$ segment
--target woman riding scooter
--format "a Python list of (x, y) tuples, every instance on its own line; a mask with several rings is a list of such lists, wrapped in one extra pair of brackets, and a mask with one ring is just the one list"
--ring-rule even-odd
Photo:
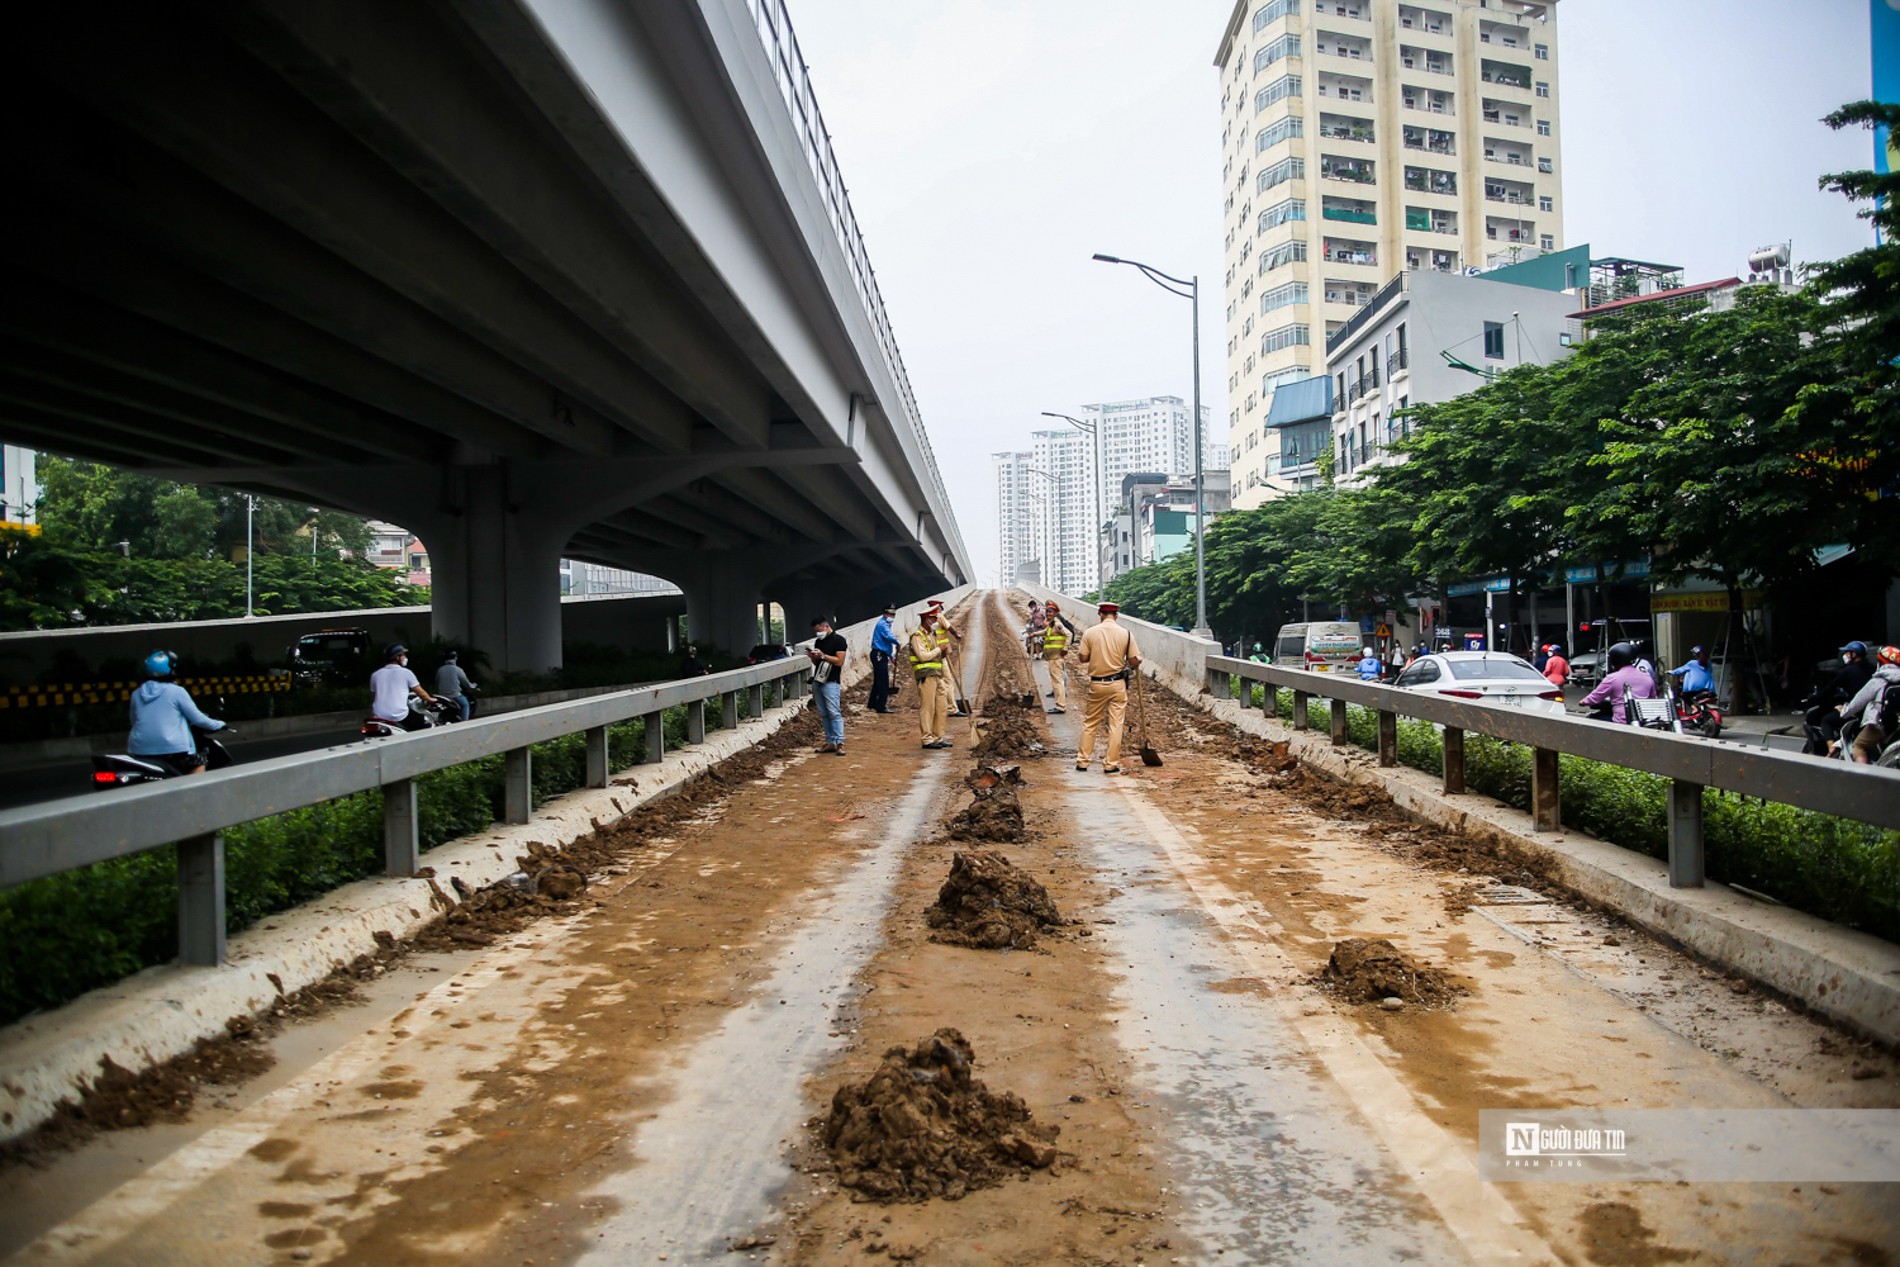
[(196, 707), (189, 692), (174, 681), (177, 657), (172, 651), (154, 650), (143, 663), (148, 679), (130, 696), (131, 727), (127, 743), (127, 754), (174, 769), (180, 775), (201, 774), (206, 768), (206, 757), (199, 750), (193, 730), (226, 731), (226, 723), (208, 716)]
[(1802, 752), (1811, 755), (1826, 755), (1840, 735), (1842, 719), (1839, 707), (1857, 694), (1873, 675), (1867, 644), (1854, 639), (1840, 648), (1842, 667), (1834, 671), (1800, 706), (1804, 711), (1805, 742)]

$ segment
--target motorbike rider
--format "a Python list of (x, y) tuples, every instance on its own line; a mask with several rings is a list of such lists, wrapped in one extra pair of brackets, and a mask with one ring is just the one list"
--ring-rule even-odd
[(1631, 697), (1641, 699), (1656, 698), (1656, 685), (1652, 674), (1637, 661), (1634, 647), (1629, 642), (1619, 642), (1609, 648), (1606, 659), (1610, 671), (1596, 687), (1582, 701), (1586, 707), (1594, 708), (1608, 703), (1611, 720), (1619, 724), (1626, 724), (1625, 691)]
[(1249, 662), (1258, 663), (1268, 663), (1268, 658), (1264, 652), (1263, 644), (1256, 642), (1252, 644), (1251, 652), (1247, 658)]
[(1803, 702), (1806, 739), (1802, 752), (1811, 755), (1825, 755), (1839, 736), (1842, 720), (1838, 707), (1856, 695), (1872, 676), (1874, 667), (1869, 663), (1869, 650), (1865, 642), (1853, 639), (1839, 648), (1843, 667), (1836, 670)]
[(472, 714), (472, 702), (469, 694), (477, 688), (459, 664), (459, 652), (451, 650), (447, 653), (443, 664), (436, 673), (436, 696), (448, 700), (458, 708), (460, 721), (467, 721)]
[(127, 754), (166, 766), (185, 776), (203, 773), (207, 763), (199, 750), (192, 728), (211, 731), (227, 730), (226, 724), (199, 711), (187, 690), (175, 682), (176, 653), (154, 649), (143, 662), (147, 678), (129, 698), (131, 727), (127, 743)]
[(1671, 676), (1680, 678), (1680, 689), (1684, 697), (1688, 698), (1704, 693), (1713, 694), (1715, 687), (1715, 679), (1711, 668), (1707, 649), (1701, 645), (1691, 648), (1691, 657), (1684, 665), (1670, 671)]
[(1570, 666), (1561, 644), (1551, 643), (1547, 648), (1549, 654), (1541, 671), (1548, 682), (1560, 690), (1566, 685), (1570, 672)]
[(417, 730), (427, 727), (427, 719), (413, 713), (409, 707), (409, 697), (413, 695), (432, 704), (435, 698), (421, 686), (417, 677), (407, 666), (408, 654), (406, 646), (394, 642), (385, 650), (386, 663), (371, 675), (372, 703), (371, 716), (378, 720), (399, 726), (406, 730)]
[(1852, 759), (1859, 764), (1874, 764), (1889, 737), (1882, 715), (1892, 715), (1886, 706), (1887, 697), (1900, 682), (1900, 647), (1889, 645), (1880, 647), (1876, 654), (1877, 666), (1863, 685), (1839, 710), (1841, 718), (1840, 731), (1843, 741), (1852, 734)]
[(1369, 644), (1362, 649), (1358, 665), (1358, 675), (1362, 681), (1377, 682), (1382, 678), (1383, 666), (1380, 661), (1375, 647)]

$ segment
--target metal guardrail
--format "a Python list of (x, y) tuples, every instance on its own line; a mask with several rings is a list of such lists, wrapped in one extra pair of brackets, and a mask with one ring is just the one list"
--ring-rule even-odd
[[(1229, 698), (1235, 678), (1293, 692), (1293, 728), (1308, 729), (1311, 697), (1331, 700), (1330, 731), (1335, 746), (1348, 743), (1346, 705), (1357, 704), (1377, 713), (1379, 764), (1397, 765), (1396, 718), (1406, 716), (1443, 725), (1443, 788), (1448, 793), (1464, 792), (1464, 733), (1472, 731), (1532, 748), (1532, 815), (1538, 831), (1560, 830), (1558, 754), (1567, 754), (1657, 775), (1672, 780), (1668, 806), (1668, 863), (1673, 887), (1701, 887), (1705, 881), (1702, 790), (1709, 787), (1900, 830), (1900, 784), (1891, 773), (1854, 764), (1732, 746), (1718, 742), (1580, 718), (1518, 712), (1500, 706), (1471, 703), (1324, 674), (1272, 666), (1228, 657), (1207, 657), (1207, 687), (1218, 698)], [(1251, 689), (1241, 695), (1241, 707), (1251, 707)]]
[(869, 314), (889, 370), (901, 394), (901, 408), (916, 438), (943, 513), (942, 525), (954, 542), (957, 558), (967, 558), (967, 554), (881, 294), (812, 86), (804, 59), (783, 0), (746, 0), (756, 31), (773, 67), (774, 79), (787, 106), (805, 158), (818, 185), (830, 221), (845, 256), (857, 291)]
[(705, 741), (705, 703), (718, 699), (726, 728), (763, 713), (765, 686), (778, 681), (785, 700), (806, 695), (812, 666), (802, 655), (700, 677), (558, 703), (376, 741), (261, 761), (198, 776), (41, 803), (0, 813), (0, 888), (174, 843), (178, 845), (180, 950), (184, 963), (221, 964), (225, 947), (224, 828), (380, 787), (384, 795), (385, 870), (388, 875), (413, 875), (420, 863), (416, 777), (491, 755), (505, 754), (503, 822), (528, 823), (532, 804), (531, 745), (583, 732), (587, 735), (586, 787), (609, 786), (608, 726), (645, 719), (645, 762), (658, 762), (665, 756), (664, 711), (687, 705), (687, 744)]

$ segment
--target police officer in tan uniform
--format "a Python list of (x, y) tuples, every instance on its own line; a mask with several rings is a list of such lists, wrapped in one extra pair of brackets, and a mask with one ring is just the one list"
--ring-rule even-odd
[(937, 629), (938, 615), (934, 608), (921, 612), (919, 627), (910, 635), (906, 649), (918, 686), (920, 725), (923, 748), (933, 750), (953, 747), (944, 739), (948, 710), (948, 683)]
[(943, 601), (932, 599), (928, 606), (938, 614), (937, 644), (945, 662), (943, 681), (949, 702), (947, 716), (967, 717), (971, 714), (961, 706), (962, 686), (960, 647), (962, 638), (949, 622)]
[(1059, 615), (1059, 609), (1053, 601), (1045, 606), (1045, 623), (1041, 633), (1039, 649), (1050, 677), (1055, 713), (1065, 713), (1067, 701), (1067, 659), (1073, 628)]
[(1118, 624), (1118, 604), (1105, 602), (1098, 605), (1101, 622), (1086, 631), (1079, 642), (1079, 659), (1090, 680), (1076, 770), (1088, 770), (1097, 734), (1106, 719), (1107, 747), (1103, 768), (1106, 774), (1119, 773), (1129, 680), (1142, 661), (1131, 632)]

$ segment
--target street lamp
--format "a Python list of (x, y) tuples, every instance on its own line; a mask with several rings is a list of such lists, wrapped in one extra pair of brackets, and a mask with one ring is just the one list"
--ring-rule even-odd
[(1198, 275), (1185, 281), (1138, 262), (1096, 252), (1092, 260), (1112, 264), (1126, 264), (1136, 268), (1157, 285), (1172, 294), (1190, 299), (1192, 316), (1194, 462), (1196, 523), (1195, 542), (1196, 602), (1194, 636), (1211, 637), (1206, 614), (1204, 538), (1206, 528), (1198, 318)]
[(247, 521), (246, 575), (247, 597), (245, 617), (251, 619), (254, 615), (253, 558), (254, 554), (254, 540), (253, 521), (256, 497), (246, 493)]
[(1041, 415), (1061, 419), (1075, 427), (1090, 434), (1094, 451), (1094, 494), (1096, 506), (1092, 531), (1096, 537), (1094, 551), (1098, 564), (1097, 588), (1103, 583), (1100, 567), (1100, 554), (1101, 518), (1105, 510), (1102, 438), (1099, 425), (1081, 420), (1069, 415), (1051, 411), (1041, 411)]

